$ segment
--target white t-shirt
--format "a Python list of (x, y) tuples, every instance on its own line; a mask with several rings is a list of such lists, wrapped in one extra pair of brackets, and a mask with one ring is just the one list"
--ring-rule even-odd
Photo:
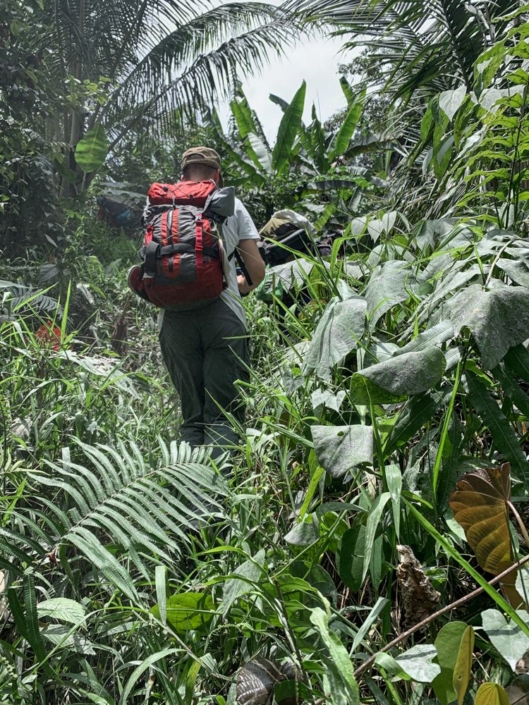
[(220, 298), (235, 312), (244, 323), (246, 319), (237, 283), (236, 262), (234, 257), (228, 259), (242, 240), (259, 240), (259, 234), (246, 208), (239, 199), (235, 198), (234, 214), (226, 219), (222, 226), (222, 235), (225, 247), (224, 271), (228, 286), (222, 293)]

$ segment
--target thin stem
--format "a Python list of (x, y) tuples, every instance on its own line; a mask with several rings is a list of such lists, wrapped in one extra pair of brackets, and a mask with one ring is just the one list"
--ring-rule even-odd
[(529, 536), (527, 530), (524, 523), (516, 509), (511, 501), (507, 501), (507, 504), (510, 509), (515, 517), (526, 545), (529, 546)]
[[(444, 614), (458, 607), (482, 593), (484, 589), (482, 586), (452, 603), (444, 607), (423, 620), (401, 634), (396, 638), (370, 657), (355, 670), (354, 676), (357, 677), (363, 673), (375, 660), (378, 654), (385, 652), (397, 645), (402, 641), (412, 634), (428, 625), (433, 621)], [(529, 554), (502, 572), (488, 583), (491, 586), (499, 582), (516, 568), (518, 568), (529, 562)]]

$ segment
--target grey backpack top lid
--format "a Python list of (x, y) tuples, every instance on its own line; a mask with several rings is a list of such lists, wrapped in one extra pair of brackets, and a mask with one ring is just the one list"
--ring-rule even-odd
[(204, 209), (204, 214), (207, 216), (211, 215), (223, 220), (234, 214), (235, 204), (235, 192), (234, 187), (233, 186), (217, 189), (209, 196)]

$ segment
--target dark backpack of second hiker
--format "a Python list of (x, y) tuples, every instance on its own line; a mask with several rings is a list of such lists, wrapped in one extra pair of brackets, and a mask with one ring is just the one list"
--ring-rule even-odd
[(306, 229), (287, 219), (274, 216), (261, 229), (259, 233), (261, 240), (259, 247), (261, 255), (266, 264), (273, 266), (278, 265), (293, 259), (293, 254), (291, 250), (297, 253), (309, 253), (313, 252), (314, 248), (312, 240)]

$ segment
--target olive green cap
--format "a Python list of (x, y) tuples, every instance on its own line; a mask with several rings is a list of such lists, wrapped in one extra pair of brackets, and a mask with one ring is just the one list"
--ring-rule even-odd
[(198, 164), (210, 167), (214, 169), (221, 170), (221, 160), (219, 154), (214, 149), (200, 146), (188, 149), (183, 155), (181, 167), (183, 172), (189, 165)]

